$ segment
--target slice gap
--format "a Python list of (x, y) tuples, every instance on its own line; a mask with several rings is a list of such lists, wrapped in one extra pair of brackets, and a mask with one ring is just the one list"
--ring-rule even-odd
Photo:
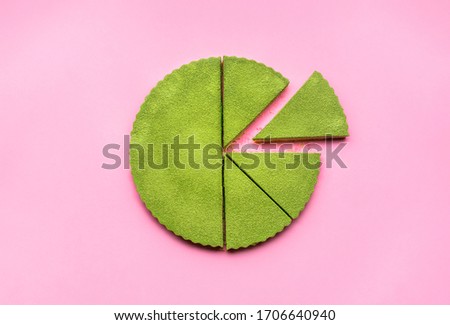
[(311, 140), (321, 140), (331, 138), (344, 138), (348, 136), (348, 127), (345, 114), (333, 89), (328, 82), (319, 72), (315, 71), (305, 83), (266, 127), (253, 138), (255, 142), (264, 142), (271, 141), (275, 142), (286, 141)]

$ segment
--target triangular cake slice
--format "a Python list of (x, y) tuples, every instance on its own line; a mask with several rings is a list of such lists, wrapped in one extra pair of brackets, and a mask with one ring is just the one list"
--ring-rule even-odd
[(280, 74), (271, 68), (257, 62), (243, 58), (231, 57), (224, 56), (223, 59), (223, 145), (227, 146), (274, 100), (287, 85), (290, 82)]
[(247, 153), (228, 153), (229, 157), (269, 196), (292, 218), (296, 218), (303, 209), (313, 193), (318, 176), (320, 164), (320, 153), (294, 153), (290, 152), (264, 153), (259, 153), (249, 152)]
[(291, 220), (282, 209), (273, 202), (255, 183), (227, 158), (225, 158), (226, 166), (224, 172), (225, 200), (226, 250), (243, 248), (263, 242), (281, 232), (284, 228), (290, 224)]
[(344, 138), (348, 136), (348, 128), (346, 117), (337, 97), (327, 81), (319, 72), (314, 72), (306, 82), (264, 129), (254, 137), (254, 140), (260, 142), (269, 141), (278, 141), (301, 140), (333, 138)]

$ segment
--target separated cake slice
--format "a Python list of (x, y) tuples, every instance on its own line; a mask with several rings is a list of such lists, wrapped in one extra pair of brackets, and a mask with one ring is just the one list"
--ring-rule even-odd
[(280, 141), (318, 139), (324, 139), (329, 137), (338, 138), (345, 138), (348, 134), (348, 127), (345, 114), (334, 91), (319, 72), (314, 72), (306, 82), (264, 129), (254, 137), (254, 140), (260, 142), (269, 141)]

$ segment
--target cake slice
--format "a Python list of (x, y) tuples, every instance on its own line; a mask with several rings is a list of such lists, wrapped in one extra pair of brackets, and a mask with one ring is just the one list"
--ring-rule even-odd
[[(203, 245), (218, 247), (223, 247), (222, 192), (222, 168), (209, 168), (203, 164), (204, 147), (213, 145), (220, 148), (222, 143), (221, 130), (221, 59), (217, 57), (192, 62), (181, 67), (165, 77), (149, 94), (136, 117), (131, 134), (130, 155), (131, 171), (138, 192), (142, 200), (155, 218), (169, 230), (186, 240)], [(192, 139), (200, 147), (191, 156), (187, 150), (169, 150), (169, 144), (179, 143), (186, 144)], [(221, 157), (214, 162), (220, 165), (222, 161)], [(199, 167), (194, 166), (191, 161), (195, 162)]]
[(346, 117), (337, 97), (327, 81), (319, 72), (314, 72), (306, 82), (264, 129), (253, 138), (258, 142), (273, 141), (288, 141), (332, 138), (344, 138), (348, 136), (348, 126), (346, 121)]
[(263, 64), (243, 58), (231, 57), (224, 56), (223, 60), (223, 145), (226, 147), (274, 100), (287, 85), (290, 82), (279, 73), (268, 67)]
[(292, 218), (296, 218), (303, 209), (313, 193), (318, 176), (320, 164), (320, 153), (296, 153), (290, 152), (283, 153), (279, 152), (275, 153), (249, 153), (228, 153), (229, 157), (270, 197)]

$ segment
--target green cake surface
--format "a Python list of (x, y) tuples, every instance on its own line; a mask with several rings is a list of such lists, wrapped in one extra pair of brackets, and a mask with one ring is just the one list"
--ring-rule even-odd
[(231, 143), (280, 93), (284, 88), (288, 85), (289, 81), (273, 69), (255, 61), (242, 58), (224, 56), (223, 61), (223, 117), (224, 119), (223, 132), (224, 137), (223, 142), (225, 147)]
[(259, 187), (254, 184), (252, 180), (230, 161), (226, 162), (227, 167), (224, 171), (226, 230), (226, 249), (236, 249), (248, 247), (264, 241), (274, 236), (291, 223), (291, 220), (279, 206), (274, 203)]
[(320, 164), (320, 153), (294, 153), (290, 152), (282, 153), (236, 153), (234, 152), (227, 155), (263, 189), (265, 193), (275, 201), (288, 213), (291, 218), (296, 218), (303, 209), (313, 193), (317, 181)]
[[(200, 165), (197, 169), (189, 167), (187, 150), (182, 150), (176, 155), (173, 150), (168, 149), (168, 159), (164, 159), (164, 145), (173, 144), (175, 137), (179, 137), (179, 143), (186, 144), (191, 136), (195, 136), (195, 143), (200, 144), (200, 149), (209, 144), (214, 144), (220, 147), (222, 143), (221, 128), (221, 58), (209, 58), (187, 64), (167, 75), (149, 94), (138, 113), (131, 133), (130, 156), (132, 175), (141, 199), (154, 216), (168, 229), (177, 235), (196, 243), (216, 247), (223, 247), (222, 198), (222, 157), (217, 158), (218, 168), (208, 168), (202, 164), (203, 150), (195, 150), (194, 162)], [(151, 168), (148, 148), (149, 144), (154, 146), (152, 161), (159, 164), (163, 159), (168, 163), (168, 168)], [(179, 168), (183, 163), (187, 168)], [(138, 144), (143, 149), (136, 149)]]
[[(183, 66), (165, 77), (147, 96), (137, 116), (131, 133), (130, 152), (131, 172), (139, 195), (154, 217), (169, 230), (186, 240), (206, 246), (224, 247), (228, 250), (244, 248), (263, 242), (281, 232), (304, 208), (311, 196), (318, 178), (321, 154), (309, 153), (224, 153), (223, 149), (235, 139), (279, 94), (288, 85), (288, 80), (271, 68), (251, 60), (233, 57), (199, 59)], [(275, 140), (318, 139), (330, 135), (341, 137), (348, 135), (345, 115), (332, 89), (319, 73), (315, 72), (282, 110), (255, 139), (263, 142), (269, 135)], [(215, 158), (204, 148), (215, 149)], [(195, 150), (185, 149), (188, 143), (195, 146)], [(206, 164), (206, 154), (210, 158)]]
[(314, 72), (306, 82), (264, 129), (254, 137), (254, 141), (266, 141), (269, 137), (273, 141), (294, 140), (323, 139), (327, 137), (342, 138), (348, 136), (348, 126), (346, 121), (346, 117), (337, 97), (326, 79), (318, 72)]

